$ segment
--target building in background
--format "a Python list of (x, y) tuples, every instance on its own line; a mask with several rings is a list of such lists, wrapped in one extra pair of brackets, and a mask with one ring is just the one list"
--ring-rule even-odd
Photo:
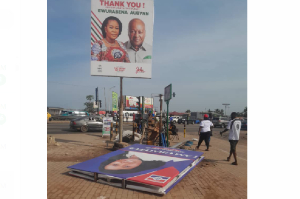
[(47, 112), (51, 114), (52, 116), (55, 115), (60, 115), (62, 110), (65, 110), (63, 108), (57, 107), (47, 107)]

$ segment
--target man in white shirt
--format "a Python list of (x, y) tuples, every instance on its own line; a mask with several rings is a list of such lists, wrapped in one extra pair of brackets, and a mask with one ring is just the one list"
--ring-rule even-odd
[(238, 165), (237, 161), (236, 152), (236, 146), (239, 140), (240, 131), (241, 127), (241, 121), (236, 118), (237, 116), (236, 112), (232, 112), (231, 115), (231, 119), (232, 119), (228, 124), (228, 125), (225, 130), (224, 130), (220, 132), (221, 135), (221, 137), (223, 133), (229, 130), (229, 137), (228, 137), (230, 144), (230, 154), (228, 158), (227, 156), (227, 161), (230, 161), (231, 155), (233, 154), (235, 160), (236, 161), (231, 164), (236, 165)]
[(204, 151), (209, 151), (209, 141), (210, 137), (211, 127), (213, 127), (213, 123), (209, 120), (209, 116), (206, 114), (204, 114), (204, 121), (203, 119), (200, 123), (200, 125), (198, 133), (200, 135), (198, 144), (197, 148), (198, 150), (200, 146), (203, 141), (204, 139), (205, 141), (205, 142), (207, 149)]
[(128, 31), (129, 41), (125, 42), (125, 46), (130, 59), (131, 64), (132, 63), (151, 63), (152, 61), (152, 46), (148, 45), (149, 44), (144, 43), (144, 41), (146, 34), (145, 26), (144, 22), (140, 19), (135, 18), (130, 21), (128, 27)]

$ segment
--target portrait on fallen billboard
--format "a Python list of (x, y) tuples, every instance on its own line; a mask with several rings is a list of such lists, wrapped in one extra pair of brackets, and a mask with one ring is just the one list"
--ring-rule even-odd
[(199, 163), (204, 158), (202, 152), (184, 150), (179, 149), (145, 145), (135, 144), (130, 146), (84, 162), (68, 167), (71, 171), (70, 174), (76, 176), (92, 180), (95, 180), (95, 174), (96, 174), (98, 182), (115, 186), (122, 187), (122, 180), (125, 180), (126, 188), (145, 191), (162, 194), (165, 194)]
[(91, 0), (91, 76), (98, 76), (128, 77), (137, 78), (151, 78), (152, 72), (152, 54), (153, 38), (154, 8), (154, 0), (124, 1)]

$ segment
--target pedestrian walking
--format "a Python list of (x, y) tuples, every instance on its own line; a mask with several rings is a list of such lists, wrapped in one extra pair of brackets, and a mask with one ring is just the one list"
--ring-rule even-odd
[(209, 151), (209, 141), (211, 133), (211, 127), (213, 127), (213, 123), (209, 120), (209, 116), (206, 114), (204, 114), (204, 121), (203, 119), (200, 123), (199, 131), (198, 132), (199, 136), (199, 140), (197, 148), (198, 150), (200, 146), (204, 139), (207, 149), (204, 151)]
[(230, 161), (230, 159), (233, 153), (233, 155), (235, 160), (236, 161), (231, 164), (236, 165), (238, 165), (236, 154), (236, 146), (239, 140), (240, 131), (241, 127), (241, 121), (236, 118), (237, 116), (236, 112), (232, 112), (231, 115), (231, 120), (226, 127), (227, 128), (220, 132), (221, 136), (222, 136), (223, 133), (229, 130), (229, 137), (228, 137), (230, 144), (230, 153), (228, 158), (227, 156), (227, 161)]

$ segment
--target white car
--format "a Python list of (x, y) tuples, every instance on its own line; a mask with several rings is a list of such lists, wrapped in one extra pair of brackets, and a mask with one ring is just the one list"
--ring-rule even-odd
[(178, 123), (178, 120), (183, 117), (177, 116), (172, 116), (173, 120), (172, 120), (174, 123)]

